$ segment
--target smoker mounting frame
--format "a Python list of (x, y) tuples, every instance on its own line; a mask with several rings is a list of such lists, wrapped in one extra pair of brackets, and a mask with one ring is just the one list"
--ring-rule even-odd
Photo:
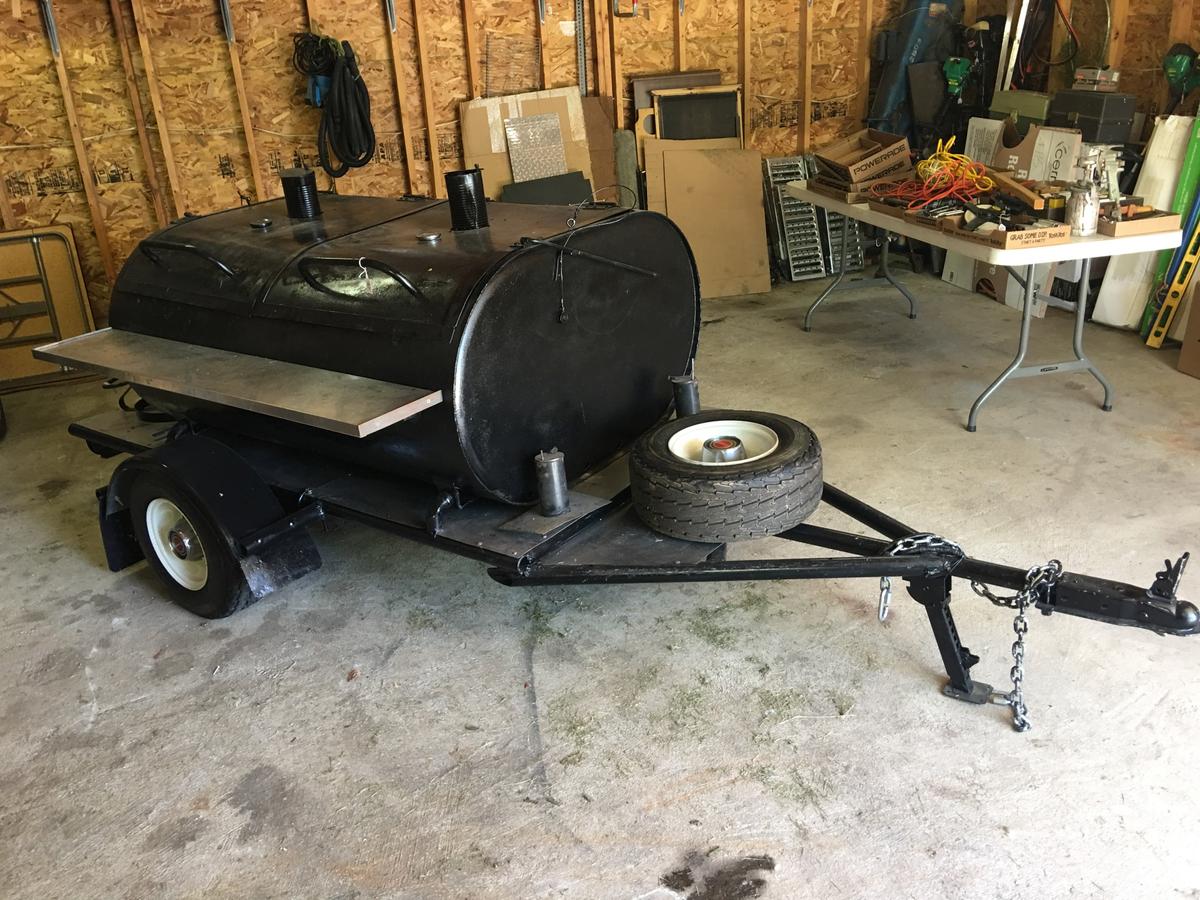
[[(891, 556), (893, 542), (920, 532), (831, 484), (823, 485), (822, 502), (879, 535), (873, 537), (803, 523), (777, 536), (785, 540), (847, 555), (766, 559), (727, 559), (727, 544), (689, 542), (661, 536), (640, 522), (632, 509), (624, 455), (571, 485), (569, 513), (556, 517), (490, 500), (466, 500), (457, 493), (349, 467), (325, 458), (209, 428), (140, 422), (134, 414), (111, 412), (72, 424), (68, 430), (100, 455), (138, 454), (197, 435), (226, 445), (241, 462), (227, 476), (234, 491), (249, 469), (279, 497), (286, 513), (280, 520), (234, 536), (237, 552), (247, 557), (268, 552), (274, 543), (329, 517), (355, 520), (406, 538), (487, 563), (489, 577), (506, 586), (661, 583), (890, 577), (905, 579), (909, 594), (925, 609), (947, 678), (942, 693), (957, 699), (984, 704), (992, 695), (991, 687), (972, 678), (970, 669), (980, 660), (961, 640), (951, 609), (951, 587), (955, 577), (1018, 592), (1025, 587), (1027, 570), (937, 550)], [(1200, 634), (1200, 613), (1194, 605), (1176, 597), (1187, 554), (1175, 562), (1168, 561), (1149, 588), (1066, 571), (1035, 591), (1033, 605), (1045, 615), (1060, 613), (1177, 636)], [(121, 518), (121, 498), (113, 485), (99, 491), (101, 524), (110, 568), (117, 572), (142, 556)]]

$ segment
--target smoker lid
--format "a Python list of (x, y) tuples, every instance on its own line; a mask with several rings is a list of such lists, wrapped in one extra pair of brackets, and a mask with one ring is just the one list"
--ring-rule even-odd
[(399, 324), (409, 331), (446, 332), (454, 329), (476, 285), (519, 246), (522, 238), (550, 239), (571, 229), (569, 219), (582, 226), (624, 211), (615, 209), (588, 210), (506, 203), (488, 203), (490, 227), (472, 231), (452, 231), (449, 206), (442, 204), (322, 243), (292, 260), (255, 308), (253, 314), (366, 330)]
[(622, 211), (610, 209), (578, 211), (574, 208), (489, 203), (490, 227), (476, 231), (452, 231), (448, 206), (442, 201), (423, 199), (398, 200), (321, 194), (322, 216), (309, 220), (289, 219), (282, 199), (183, 220), (144, 240), (121, 272), (116, 290), (154, 299), (210, 308), (233, 314), (262, 316), (364, 330), (394, 329), (438, 333), (453, 329), (476, 284), (526, 237), (549, 239), (569, 230), (569, 218), (581, 226)]
[(116, 291), (249, 315), (254, 304), (272, 284), (279, 270), (298, 254), (325, 241), (402, 217), (441, 202), (432, 200), (359, 197), (338, 197), (322, 194), (323, 216), (306, 220), (288, 218), (284, 199), (272, 200), (197, 217), (187, 217), (152, 235), (141, 243), (122, 270), (116, 284)]

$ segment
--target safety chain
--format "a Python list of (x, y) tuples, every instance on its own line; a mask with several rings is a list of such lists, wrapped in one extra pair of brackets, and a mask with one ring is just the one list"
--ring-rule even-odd
[[(896, 556), (918, 554), (927, 551), (952, 553), (960, 559), (965, 558), (965, 553), (959, 545), (949, 540), (930, 533), (918, 533), (896, 540), (884, 551), (885, 555)], [(891, 595), (891, 582), (889, 577), (883, 575), (880, 579), (880, 594), (878, 616), (880, 623), (885, 621), (889, 611)]]
[(1006, 694), (997, 693), (993, 695), (994, 702), (1010, 706), (1014, 731), (1023, 732), (1031, 728), (1023, 691), (1024, 672), (1025, 638), (1029, 627), (1026, 612), (1029, 606), (1035, 604), (1039, 590), (1048, 590), (1056, 583), (1062, 572), (1062, 565), (1060, 561), (1053, 559), (1043, 565), (1031, 567), (1027, 572), (1024, 587), (1016, 595), (998, 596), (980, 582), (972, 581), (971, 585), (976, 594), (987, 599), (995, 605), (1016, 610), (1013, 628), (1016, 638), (1011, 649), (1014, 663), (1010, 671), (1012, 690)]
[[(995, 594), (982, 582), (971, 580), (971, 587), (976, 594), (987, 599), (995, 605), (1017, 611), (1012, 627), (1016, 637), (1011, 649), (1013, 660), (1010, 675), (1013, 687), (1009, 693), (996, 692), (993, 696), (994, 701), (1011, 708), (1013, 729), (1021, 733), (1031, 728), (1023, 691), (1025, 654), (1025, 640), (1029, 626), (1027, 609), (1036, 603), (1038, 591), (1049, 591), (1061, 576), (1063, 569), (1060, 561), (1053, 559), (1042, 565), (1032, 567), (1027, 571), (1023, 588), (1016, 594), (1005, 596)], [(883, 554), (893, 556), (917, 554), (928, 551), (953, 553), (961, 559), (966, 557), (961, 546), (947, 539), (928, 533), (919, 533), (897, 540), (885, 550)], [(886, 575), (880, 578), (879, 622), (885, 621), (889, 610), (891, 595), (891, 581)]]

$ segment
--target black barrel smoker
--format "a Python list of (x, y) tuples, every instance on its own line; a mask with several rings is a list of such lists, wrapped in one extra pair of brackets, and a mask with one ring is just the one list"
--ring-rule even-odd
[[(847, 578), (880, 578), (880, 618), (886, 617), (892, 578), (904, 578), (909, 594), (925, 608), (948, 679), (945, 694), (979, 704), (999, 697), (1020, 730), (1028, 727), (1021, 683), (1027, 611), (1059, 612), (1176, 635), (1200, 633), (1197, 607), (1175, 597), (1187, 556), (1165, 566), (1148, 589), (1064, 571), (1057, 561), (1025, 570), (969, 558), (956, 543), (914, 529), (822, 481), (819, 443), (799, 421), (768, 413), (701, 409), (692, 370), (699, 322), (698, 275), (685, 239), (664, 216), (615, 208), (547, 207), (486, 203), (476, 173), (451, 173), (451, 202), (318, 195), (309, 172), (286, 173), (284, 198), (176, 223), (141, 243), (116, 281), (109, 329), (38, 349), (38, 357), (104, 373), (137, 389), (153, 411), (108, 413), (70, 426), (99, 455), (130, 454), (99, 493), (101, 534), (111, 570), (146, 559), (178, 603), (205, 617), (226, 616), (320, 566), (307, 526), (331, 516), (351, 518), (488, 563), (491, 577), (512, 585)], [(1000, 694), (969, 675), (978, 660), (961, 641), (949, 607), (953, 578), (967, 579), (980, 595), (1017, 614), (1012, 691)], [(833, 557), (728, 559), (727, 541), (763, 534), (839, 552)], [(882, 536), (871, 537), (803, 523), (821, 501)]]
[(510, 503), (536, 500), (534, 454), (556, 445), (565, 455), (570, 480), (626, 446), (669, 411), (672, 396), (668, 376), (688, 370), (696, 345), (700, 302), (695, 266), (684, 238), (664, 216), (626, 210), (491, 204), (488, 225), (479, 228), (471, 191), (461, 191), (457, 203), (325, 195), (297, 206), (304, 217), (289, 216), (283, 199), (180, 222), (143, 243), (119, 275), (109, 318), (113, 329), (291, 363), (443, 394), (436, 406), (366, 437), (351, 437), (278, 417), (150, 388), (143, 393), (155, 406), (194, 421)]

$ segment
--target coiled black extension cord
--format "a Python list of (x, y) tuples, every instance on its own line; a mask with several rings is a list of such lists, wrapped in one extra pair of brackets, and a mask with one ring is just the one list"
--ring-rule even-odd
[(373, 157), (376, 147), (376, 136), (371, 120), (370, 97), (361, 76), (351, 44), (309, 33), (297, 33), (294, 39), (293, 64), (300, 73), (310, 77), (327, 76), (331, 84), (322, 104), (322, 114), (317, 137), (318, 159), (325, 172), (333, 178), (343, 177), (351, 168), (364, 167)]

